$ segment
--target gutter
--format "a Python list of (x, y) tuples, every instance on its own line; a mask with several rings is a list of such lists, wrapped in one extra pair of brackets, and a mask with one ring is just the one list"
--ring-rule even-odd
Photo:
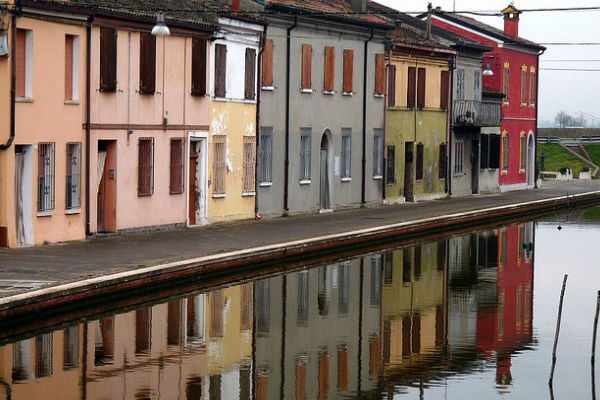
[[(452, 121), (453, 107), (454, 71), (456, 68), (456, 56), (449, 58), (449, 68), (450, 82), (449, 86), (450, 92), (449, 97), (449, 101), (447, 113), (447, 130), (448, 134), (447, 141), (448, 143), (446, 151), (447, 151), (446, 170), (446, 192), (450, 197), (452, 194), (452, 167), (452, 143), (453, 125)], [(472, 173), (480, 173), (477, 171), (472, 171)]]
[(260, 100), (261, 86), (261, 81), (260, 77), (263, 63), (262, 61), (262, 57), (264, 49), (264, 44), (267, 34), (267, 25), (266, 22), (263, 26), (263, 32), (259, 46), (259, 51), (257, 55), (258, 62), (257, 63), (256, 88), (256, 118), (255, 129), (256, 133), (255, 142), (255, 183), (255, 205), (254, 209), (255, 213), (255, 219), (261, 219), (259, 212), (259, 190), (256, 188), (260, 188), (259, 181), (259, 163), (260, 149), (259, 151), (260, 143), (260, 106), (261, 102)]
[(368, 68), (368, 45), (374, 36), (374, 29), (371, 27), (370, 37), (364, 42), (364, 54), (363, 77), (363, 95), (362, 118), (362, 160), (361, 194), (361, 204), (364, 206), (366, 202), (366, 156), (367, 134), (367, 84), (368, 76), (367, 72)]
[(539, 104), (539, 77), (540, 73), (539, 66), (539, 59), (541, 55), (543, 55), (546, 49), (544, 47), (538, 54), (536, 61), (536, 85), (535, 114), (535, 120), (536, 124), (535, 128), (534, 145), (534, 160), (531, 161), (534, 163), (534, 178), (533, 176), (534, 184), (534, 188), (537, 189), (538, 187), (538, 172), (537, 162), (538, 148), (537, 144), (538, 130)]
[(91, 53), (92, 43), (91, 34), (94, 16), (89, 16), (86, 29), (86, 79), (86, 92), (85, 96), (86, 100), (85, 113), (85, 161), (85, 180), (86, 184), (85, 197), (85, 230), (86, 236), (90, 236), (90, 174), (91, 134), (91, 109), (90, 105), (91, 101)]
[(294, 16), (294, 23), (287, 29), (286, 44), (286, 90), (285, 113), (285, 148), (284, 183), (284, 203), (283, 201), (284, 214), (289, 213), (289, 205), (288, 201), (289, 191), (289, 153), (290, 131), (290, 98), (291, 94), (290, 90), (291, 72), (291, 31), (298, 26), (297, 16)]
[(9, 130), (10, 132), (9, 137), (6, 143), (0, 145), (0, 150), (6, 150), (10, 148), (16, 136), (16, 102), (15, 104), (16, 96), (16, 21), (17, 17), (14, 13), (11, 17), (11, 29), (10, 72), (10, 103)]

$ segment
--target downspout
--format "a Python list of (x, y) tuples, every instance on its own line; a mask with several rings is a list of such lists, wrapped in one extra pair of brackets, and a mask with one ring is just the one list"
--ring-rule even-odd
[(392, 51), (390, 48), (388, 51), (388, 60), (385, 67), (384, 86), (384, 105), (383, 110), (384, 116), (383, 137), (382, 141), (383, 149), (383, 156), (382, 158), (383, 166), (382, 173), (383, 171), (382, 194), (382, 200), (385, 201), (386, 199), (387, 173), (387, 129), (389, 93), (389, 74), (391, 63), (392, 55)]
[(16, 16), (14, 13), (11, 17), (11, 34), (10, 77), (11, 80), (10, 85), (10, 117), (9, 128), (10, 132), (8, 140), (5, 144), (0, 144), (0, 150), (6, 150), (10, 148), (15, 138), (16, 128), (16, 77)]
[(90, 173), (91, 133), (91, 109), (90, 105), (91, 101), (91, 39), (91, 34), (94, 16), (93, 15), (89, 17), (86, 30), (87, 37), (86, 38), (86, 92), (85, 96), (86, 100), (85, 113), (85, 157), (86, 161), (85, 166), (85, 180), (86, 184), (85, 199), (86, 236), (90, 236)]
[(366, 156), (367, 134), (367, 88), (368, 90), (367, 84), (368, 76), (367, 72), (368, 68), (368, 45), (374, 36), (374, 28), (371, 27), (370, 37), (364, 42), (364, 54), (363, 77), (363, 95), (362, 118), (362, 163), (361, 204), (364, 206), (366, 202)]
[(259, 211), (259, 192), (258, 188), (260, 187), (259, 182), (259, 157), (260, 153), (259, 149), (260, 143), (260, 107), (261, 81), (260, 77), (263, 63), (262, 61), (262, 57), (264, 49), (264, 43), (267, 33), (267, 26), (266, 23), (263, 27), (263, 33), (260, 39), (258, 56), (258, 60), (256, 84), (256, 120), (255, 127), (256, 135), (255, 140), (256, 144), (255, 149), (255, 209), (254, 207), (255, 215), (255, 219), (261, 219)]
[(452, 141), (453, 127), (452, 120), (453, 104), (453, 94), (454, 88), (453, 84), (454, 80), (454, 71), (456, 67), (455, 55), (448, 59), (448, 62), (450, 79), (449, 90), (450, 91), (448, 108), (447, 115), (447, 143), (448, 143), (446, 151), (447, 152), (446, 171), (447, 178), (446, 181), (446, 192), (450, 197), (452, 194), (452, 189), (451, 185), (452, 179), (452, 173), (451, 169), (452, 163)]
[(285, 115), (285, 154), (284, 177), (284, 212), (287, 216), (289, 209), (288, 199), (289, 185), (289, 152), (290, 130), (290, 84), (291, 54), (291, 32), (297, 25), (297, 16), (294, 16), (294, 23), (287, 29), (286, 44), (286, 92)]
[(539, 100), (539, 77), (540, 73), (539, 68), (539, 58), (545, 53), (545, 48), (538, 53), (536, 60), (536, 88), (535, 111), (535, 120), (536, 122), (534, 140), (534, 160), (531, 162), (534, 162), (534, 189), (540, 188), (538, 186), (538, 176), (537, 157), (538, 151), (537, 140), (538, 128), (539, 106), (538, 108)]

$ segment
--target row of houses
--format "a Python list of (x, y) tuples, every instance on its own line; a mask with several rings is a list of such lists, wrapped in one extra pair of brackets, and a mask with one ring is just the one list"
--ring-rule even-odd
[(415, 18), (367, 0), (236, 0), (122, 1), (114, 4), (97, 0), (16, 0), (0, 3), (0, 246), (15, 247), (82, 239), (99, 234), (202, 225), (214, 222), (317, 212), (534, 187), (536, 110), (538, 58), (545, 48), (517, 36), (520, 11), (511, 5), (502, 11), (506, 27), (502, 31), (463, 16), (433, 8)]

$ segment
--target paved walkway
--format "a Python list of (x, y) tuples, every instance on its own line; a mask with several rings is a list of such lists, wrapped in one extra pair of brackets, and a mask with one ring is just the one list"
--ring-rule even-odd
[(269, 245), (277, 244), (386, 225), (513, 204), (532, 202), (568, 195), (600, 191), (600, 181), (545, 182), (539, 189), (445, 199), (435, 201), (339, 211), (317, 215), (296, 216), (215, 224), (196, 228), (123, 235), (69, 243), (17, 249), (0, 249), (0, 298), (30, 291), (46, 286), (53, 286), (68, 282), (79, 282), (89, 278), (182, 260)]

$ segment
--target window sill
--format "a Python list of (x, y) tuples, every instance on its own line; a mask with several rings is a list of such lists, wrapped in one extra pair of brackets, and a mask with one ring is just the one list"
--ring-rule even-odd
[(255, 196), (256, 193), (253, 191), (251, 192), (242, 192), (242, 197), (251, 197)]
[(374, 94), (373, 97), (375, 98), (382, 99), (384, 98), (384, 94)]
[(301, 185), (309, 185), (311, 182), (311, 180), (300, 180), (299, 183)]
[(329, 91), (325, 90), (322, 92), (324, 95), (328, 95), (330, 96), (335, 95), (336, 92), (334, 91)]
[(224, 193), (216, 193), (218, 194), (214, 194), (213, 193), (212, 198), (225, 198), (226, 196), (226, 194)]
[(354, 96), (354, 92), (342, 92), (342, 96), (350, 97)]
[(503, 170), (505, 169), (501, 170), (501, 175), (508, 175), (508, 170)]
[(64, 103), (66, 105), (80, 105), (80, 101), (78, 100), (65, 100)]
[(34, 101), (35, 100), (31, 97), (17, 97), (16, 99), (15, 97), (15, 102), (20, 103), (33, 103)]
[(300, 89), (300, 93), (311, 94), (313, 93), (313, 89), (305, 88)]
[(526, 169), (520, 169), (519, 172), (519, 174), (525, 174), (526, 173)]
[(65, 212), (65, 214), (70, 215), (76, 214), (80, 214), (81, 213), (81, 209), (79, 208), (75, 208), (71, 209), (67, 209)]
[(350, 177), (342, 177), (341, 180), (341, 182), (351, 182), (352, 178)]
[(276, 89), (272, 86), (262, 86), (261, 89), (263, 91), (273, 91)]
[(46, 210), (42, 211), (38, 211), (37, 214), (38, 217), (49, 217), (53, 215), (53, 211), (51, 210)]
[(270, 187), (272, 186), (272, 182), (261, 182), (260, 184), (259, 182), (259, 187)]
[(382, 180), (383, 178), (383, 176), (381, 175), (376, 175), (371, 178), (374, 180)]

